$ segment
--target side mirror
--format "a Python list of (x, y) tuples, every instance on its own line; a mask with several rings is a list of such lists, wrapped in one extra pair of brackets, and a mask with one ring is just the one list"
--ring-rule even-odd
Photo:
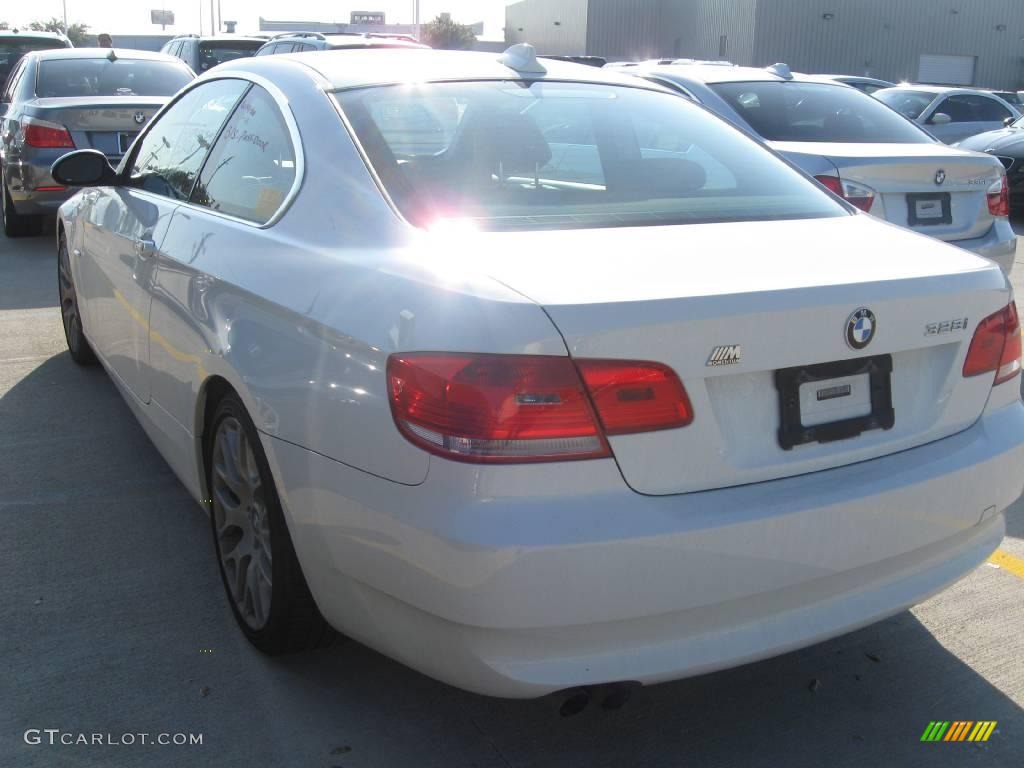
[(1004, 118), (1003, 123), (1004, 127), (1009, 127), (1015, 123), (1018, 118), (1011, 116)]
[(117, 181), (117, 174), (108, 162), (106, 157), (99, 151), (91, 149), (83, 149), (65, 154), (52, 164), (50, 173), (55, 182), (70, 187), (86, 187), (110, 185)]
[(952, 121), (951, 117), (945, 113), (937, 112), (929, 119), (928, 123), (935, 125), (945, 125), (951, 123)]

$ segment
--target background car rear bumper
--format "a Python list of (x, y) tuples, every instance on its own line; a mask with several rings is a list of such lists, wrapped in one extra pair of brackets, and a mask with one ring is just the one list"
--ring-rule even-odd
[(493, 695), (528, 697), (578, 685), (628, 680), (652, 683), (728, 667), (814, 643), (884, 618), (922, 600), (968, 573), (998, 545), (1005, 529), (1001, 513), (1022, 491), (1024, 408), (1019, 401), (988, 414), (961, 434), (895, 455), (822, 472), (753, 485), (676, 496), (646, 497), (627, 489), (610, 460), (488, 469), (434, 460), (425, 483), (406, 487), (365, 474), (274, 438), (265, 437), (299, 558), (321, 610), (338, 629), (421, 671), (464, 688)]
[(24, 215), (55, 214), (60, 205), (76, 192), (76, 188), (45, 189), (51, 187), (59, 187), (50, 174), (51, 165), (68, 150), (48, 150), (29, 161), (5, 166), (5, 179), (17, 212)]
[(1017, 245), (1017, 237), (1008, 219), (997, 219), (987, 234), (980, 238), (957, 241), (952, 241), (951, 244), (973, 252), (997, 262), (1004, 274), (1009, 275), (1014, 263)]

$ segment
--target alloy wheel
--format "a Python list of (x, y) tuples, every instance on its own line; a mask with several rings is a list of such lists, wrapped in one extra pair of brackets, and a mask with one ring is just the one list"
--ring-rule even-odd
[(239, 613), (249, 627), (257, 631), (265, 626), (270, 615), (272, 591), (272, 554), (270, 521), (263, 480), (247, 435), (239, 420), (228, 415), (219, 423), (214, 440), (212, 459), (213, 521), (218, 551), (229, 593)]

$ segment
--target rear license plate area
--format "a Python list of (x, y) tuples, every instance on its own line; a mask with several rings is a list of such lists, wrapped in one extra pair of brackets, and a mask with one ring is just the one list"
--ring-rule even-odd
[(895, 420), (891, 392), (892, 359), (890, 354), (870, 357), (776, 370), (774, 377), (779, 399), (780, 420), (778, 443), (786, 451), (796, 446), (814, 442), (824, 443), (855, 437), (868, 430), (892, 428)]
[(127, 133), (123, 132), (118, 134), (118, 146), (120, 154), (126, 154), (131, 146), (132, 143), (138, 135), (138, 132)]
[(951, 203), (950, 193), (907, 194), (908, 216), (908, 223), (909, 227), (952, 224)]

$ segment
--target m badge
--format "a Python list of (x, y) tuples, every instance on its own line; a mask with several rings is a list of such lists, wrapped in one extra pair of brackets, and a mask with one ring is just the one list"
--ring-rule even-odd
[(737, 364), (741, 362), (741, 345), (730, 345), (718, 346), (713, 349), (705, 365), (711, 367)]

